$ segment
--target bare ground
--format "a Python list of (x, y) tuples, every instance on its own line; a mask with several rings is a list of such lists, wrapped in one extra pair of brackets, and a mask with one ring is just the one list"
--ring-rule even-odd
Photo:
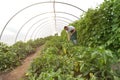
[(19, 66), (13, 70), (11, 72), (0, 75), (0, 80), (20, 80), (23, 76), (24, 78), (25, 73), (28, 69), (33, 59), (37, 57), (37, 53), (41, 50), (40, 49), (39, 47), (36, 51), (36, 53), (32, 54), (26, 58), (23, 62), (21, 66)]

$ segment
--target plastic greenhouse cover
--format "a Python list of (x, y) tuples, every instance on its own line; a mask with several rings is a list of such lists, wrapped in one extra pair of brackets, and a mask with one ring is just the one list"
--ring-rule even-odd
[(0, 41), (3, 42), (10, 44), (12, 44), (18, 41), (23, 40), (21, 41), (26, 41), (30, 39), (43, 38), (58, 33), (59, 36), (61, 32), (62, 31), (64, 26), (69, 24), (76, 20), (80, 19), (80, 15), (81, 15), (90, 8), (94, 8), (104, 1), (105, 0), (2, 0), (0, 4), (0, 11), (1, 9), (0, 18)]

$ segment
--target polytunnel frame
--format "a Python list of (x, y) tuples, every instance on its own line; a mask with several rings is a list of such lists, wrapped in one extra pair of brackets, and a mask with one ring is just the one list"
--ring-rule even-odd
[[(41, 34), (37, 32), (37, 33), (35, 34), (34, 39), (36, 38), (37, 34)], [(65, 24), (64, 23), (60, 22), (59, 23)], [(40, 31), (40, 29), (37, 30)], [(65, 23), (67, 23), (66, 21)], [(44, 28), (44, 27), (41, 27)], [(32, 36), (31, 36), (32, 39)], [(57, 21), (58, 22), (58, 21)]]
[[(40, 29), (42, 30), (42, 28), (45, 28), (41, 26), (44, 26), (44, 25), (51, 25), (47, 23), (51, 23), (48, 21), (46, 22), (46, 24), (42, 24), (40, 25), (41, 27), (36, 27), (37, 28), (40, 28), (38, 31), (40, 31)], [(36, 37), (36, 34), (38, 34), (38, 32), (36, 32), (36, 34), (34, 33), (35, 30), (32, 33), (30, 37), (31, 40), (33, 38), (34, 39)], [(27, 38), (24, 37), (24, 41), (26, 41)], [(66, 24), (62, 22), (58, 22), (62, 24)], [(35, 36), (34, 38), (33, 38), (33, 34), (35, 34), (34, 36)], [(36, 30), (38, 30), (36, 29)], [(54, 24), (54, 23), (53, 23)]]
[[(37, 35), (39, 36), (39, 34), (42, 34), (42, 32), (40, 32), (41, 29), (40, 28), (34, 37), (34, 39), (37, 38)], [(67, 23), (64, 23), (59, 21), (59, 22), (57, 21), (57, 26), (58, 24), (61, 24), (61, 26), (67, 25)], [(45, 26), (48, 26), (48, 24), (45, 25)], [(54, 23), (53, 23), (54, 24)], [(44, 26), (44, 25), (43, 26)], [(42, 26), (41, 27), (42, 27)]]
[[(39, 34), (42, 34), (42, 32), (40, 32), (40, 30), (42, 30), (42, 29), (39, 29), (39, 32), (36, 33), (36, 35), (33, 37), (33, 39), (36, 39), (37, 38), (37, 36), (40, 36)], [(64, 24), (66, 23), (58, 22)], [(44, 28), (43, 26), (42, 28)], [(45, 32), (44, 30), (43, 32)], [(44, 26), (44, 25), (43, 25)], [(40, 32), (40, 33), (39, 32)], [(31, 39), (32, 39), (32, 38)]]
[[(30, 37), (32, 40), (33, 35), (34, 35), (36, 30), (39, 28), (41, 29), (45, 27), (40, 27), (38, 26), (46, 25), (51, 22), (47, 21), (45, 21), (43, 22), (37, 26), (34, 30), (34, 32), (33, 30)], [(26, 37), (28, 36), (25, 36), (24, 39), (24, 41), (26, 41)]]
[[(34, 40), (37, 37), (37, 35), (40, 36), (38, 34), (42, 34), (42, 32), (40, 32), (44, 27), (43, 26), (46, 25), (45, 23), (43, 26), (42, 25), (40, 29), (38, 29), (38, 32), (34, 35), (34, 37), (33, 36), (30, 37), (30, 39), (32, 39), (32, 37), (33, 37)], [(62, 22), (59, 22), (59, 23), (66, 24)], [(47, 24), (47, 25), (49, 25)], [(58, 21), (57, 21), (58, 22)], [(54, 23), (53, 24), (54, 24)], [(44, 31), (43, 32), (44, 32)], [(40, 33), (39, 32), (40, 32)]]
[(2, 36), (4, 32), (4, 31), (11, 20), (18, 14), (28, 8), (39, 4), (50, 3), (59, 3), (71, 6), (76, 8), (80, 10), (81, 11), (85, 12), (85, 11), (78, 7), (74, 5), (62, 2), (54, 1), (48, 1), (44, 2), (41, 2), (30, 5), (20, 10), (11, 17), (7, 22), (3, 28), (1, 33), (0, 36), (0, 41), (2, 37)]
[[(15, 42), (16, 42), (19, 34), (26, 24), (28, 23), (35, 18), (42, 15), (50, 13), (54, 13), (55, 12), (44, 12), (46, 13), (42, 13), (34, 16), (27, 21), (22, 25), (17, 33), (15, 40)], [(59, 12), (61, 11), (55, 13), (59, 13), (60, 13), (69, 15), (74, 17), (78, 19), (80, 18), (72, 14), (65, 12)]]
[[(33, 32), (32, 33), (31, 37), (32, 37), (35, 31), (39, 28), (41, 27), (38, 27), (48, 22), (50, 21), (45, 21), (43, 22), (35, 28)], [(65, 22), (69, 24), (68, 22), (64, 21)], [(61, 21), (63, 21), (62, 19)]]
[[(39, 22), (49, 18), (54, 16), (49, 16), (51, 17), (46, 17), (41, 19), (36, 22), (31, 26), (30, 27), (27, 31), (25, 36), (24, 41), (25, 41), (29, 33), (34, 26), (35, 25), (39, 23)], [(72, 22), (74, 21), (72, 20), (71, 19), (60, 16), (56, 16), (56, 20), (58, 18), (62, 18)], [(14, 41), (17, 41), (17, 37), (16, 40)]]
[[(35, 32), (37, 30), (38, 31), (40, 30), (38, 28), (42, 29), (40, 27), (36, 27), (36, 30), (32, 31)], [(69, 24), (69, 22), (59, 19), (59, 21), (62, 21), (66, 23)], [(35, 34), (36, 37), (37, 33)], [(33, 34), (31, 35), (31, 38)], [(58, 21), (56, 21), (57, 23)], [(37, 29), (38, 29), (38, 30)]]

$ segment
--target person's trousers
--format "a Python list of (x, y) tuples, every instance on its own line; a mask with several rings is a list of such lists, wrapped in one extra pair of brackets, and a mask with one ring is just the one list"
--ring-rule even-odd
[(75, 44), (77, 44), (77, 32), (76, 31), (71, 35), (70, 40)]

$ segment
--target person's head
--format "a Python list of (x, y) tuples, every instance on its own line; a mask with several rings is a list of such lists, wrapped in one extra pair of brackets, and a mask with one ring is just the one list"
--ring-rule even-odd
[(68, 30), (68, 26), (64, 26), (64, 30)]

